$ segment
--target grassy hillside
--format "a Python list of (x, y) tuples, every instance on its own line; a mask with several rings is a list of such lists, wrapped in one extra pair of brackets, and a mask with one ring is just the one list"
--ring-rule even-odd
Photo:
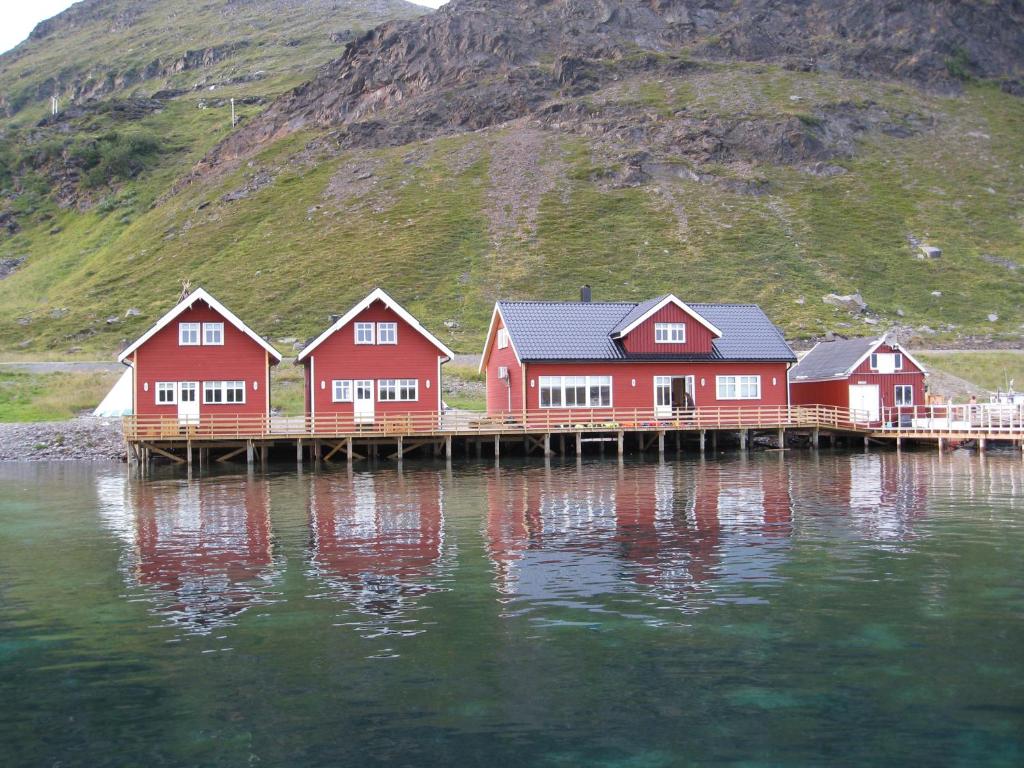
[[(505, 297), (566, 298), (590, 282), (598, 299), (638, 299), (670, 290), (691, 301), (752, 301), (761, 303), (793, 339), (833, 332), (861, 334), (900, 324), (932, 346), (966, 336), (1018, 340), (1024, 326), (1024, 101), (991, 85), (966, 82), (960, 94), (926, 92), (902, 83), (859, 80), (762, 64), (691, 62), (674, 75), (635, 73), (586, 96), (565, 96), (559, 108), (587, 110), (603, 131), (578, 131), (549, 120), (524, 119), (491, 129), (395, 147), (340, 152), (330, 133), (301, 132), (279, 141), (240, 167), (202, 178), (174, 193), (172, 187), (210, 147), (231, 132), (225, 105), (198, 91), (168, 99), (157, 109), (127, 119), (111, 112), (76, 117), (70, 137), (54, 126), (33, 129), (32, 143), (63, 141), (58, 159), (23, 173), (9, 202), (20, 229), (0, 238), (0, 258), (21, 263), (0, 285), (0, 349), (26, 356), (74, 352), (108, 354), (139, 334), (177, 297), (182, 279), (207, 288), (283, 349), (320, 331), (331, 312), (343, 311), (374, 286), (386, 288), (458, 351), (478, 351), (494, 299)], [(833, 131), (836, 113), (860, 121), (882, 113), (886, 120), (851, 132), (850, 150), (815, 166), (762, 162), (757, 158), (656, 163), (641, 180), (629, 179), (629, 159), (608, 139), (617, 109), (643, 115), (652, 132), (679, 120), (792, 118), (807, 128)], [(100, 145), (109, 134), (160, 138), (139, 169), (118, 176), (114, 158), (96, 162), (100, 179), (92, 186), (80, 180), (75, 205), (61, 205), (51, 177), (83, 141)], [(303, 77), (294, 58), (272, 54), (263, 80), (216, 87), (217, 98), (253, 96)], [(866, 315), (827, 305), (822, 296), (859, 291), (868, 303)], [(262, 32), (266, 52), (300, 33)], [(940, 259), (920, 260), (914, 241), (943, 249)], [(243, 120), (265, 108), (258, 100), (240, 107)], [(15, 115), (7, 124), (24, 146), (28, 140)]]

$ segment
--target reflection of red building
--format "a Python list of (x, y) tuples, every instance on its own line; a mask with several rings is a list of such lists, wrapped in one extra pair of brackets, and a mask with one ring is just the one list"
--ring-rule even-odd
[(756, 536), (766, 541), (791, 534), (792, 522), (788, 470), (784, 464), (759, 463), (746, 465), (708, 463), (703, 465), (667, 464), (634, 466), (611, 473), (593, 466), (580, 470), (573, 484), (538, 470), (488, 478), (489, 509), (487, 527), (489, 555), (495, 567), (499, 591), (543, 600), (546, 592), (565, 592), (565, 574), (571, 574), (577, 594), (593, 595), (620, 587), (624, 579), (652, 588), (670, 600), (719, 575), (729, 541), (739, 536)]
[(406, 598), (435, 591), (436, 569), (443, 552), (443, 501), (439, 478), (433, 472), (403, 476), (357, 475), (350, 477), (322, 476), (314, 478), (311, 493), (312, 567), (316, 576), (343, 599), (353, 601), (359, 609), (378, 615), (388, 615), (400, 610)]
[(186, 486), (151, 484), (134, 486), (133, 501), (135, 521), (136, 560), (133, 575), (140, 585), (156, 590), (158, 611), (172, 622), (196, 633), (205, 633), (225, 624), (253, 603), (266, 600), (262, 593), (267, 577), (275, 573), (272, 551), (268, 488), (265, 483), (251, 480), (190, 484)]

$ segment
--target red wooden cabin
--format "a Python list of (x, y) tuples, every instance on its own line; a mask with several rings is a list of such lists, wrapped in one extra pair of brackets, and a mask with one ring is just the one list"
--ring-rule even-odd
[(381, 289), (376, 289), (302, 349), (295, 362), (304, 366), (306, 413), (310, 420), (324, 428), (330, 423), (346, 429), (352, 424), (371, 423), (382, 417), (405, 414), (439, 414), (442, 409), (441, 392), (441, 365), (451, 359), (454, 353), (420, 324), (416, 319)]
[(280, 362), (282, 355), (201, 287), (189, 294), (119, 356), (118, 360), (131, 368), (133, 373), (133, 413), (138, 417), (165, 417), (183, 424), (194, 424), (207, 417), (268, 417), (270, 410), (270, 368)]
[(796, 405), (830, 405), (855, 410), (858, 419), (867, 422), (893, 421), (899, 414), (908, 419), (916, 407), (925, 405), (925, 368), (905, 350), (881, 337), (848, 339), (820, 342), (789, 372), (792, 402)]
[(671, 294), (643, 302), (591, 302), (587, 287), (580, 302), (499, 301), (495, 306), (481, 362), (481, 370), (486, 372), (487, 410), (490, 415), (540, 414), (554, 410), (572, 409), (589, 411), (635, 409), (663, 417), (694, 408), (758, 406), (784, 406), (788, 404), (787, 371), (796, 358), (781, 333), (755, 304), (686, 304)]

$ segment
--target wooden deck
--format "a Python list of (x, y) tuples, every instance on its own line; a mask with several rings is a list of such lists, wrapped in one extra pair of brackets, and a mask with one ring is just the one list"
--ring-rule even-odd
[(145, 462), (154, 455), (191, 465), (194, 448), (209, 462), (209, 449), (225, 450), (215, 461), (226, 461), (244, 454), (251, 463), (257, 456), (265, 461), (269, 447), (294, 446), (297, 460), (329, 461), (340, 454), (350, 461), (377, 455), (379, 446), (393, 446), (388, 458), (399, 459), (419, 449), (452, 458), (455, 443), (482, 457), (484, 448), (498, 458), (504, 443), (517, 442), (527, 452), (582, 454), (585, 446), (595, 442), (603, 453), (606, 442), (621, 456), (628, 440), (642, 450), (665, 452), (667, 439), (680, 451), (682, 444), (695, 442), (702, 453), (709, 439), (714, 446), (724, 432), (744, 450), (755, 435), (773, 434), (782, 445), (787, 432), (800, 432), (814, 448), (823, 434), (834, 443), (835, 438), (892, 441), (899, 447), (904, 441), (936, 442), (940, 450), (953, 443), (972, 441), (980, 448), (999, 440), (1024, 446), (1024, 407), (987, 405), (893, 408), (872, 420), (871, 415), (829, 406), (702, 408), (669, 413), (631, 409), (561, 409), (489, 417), (482, 414), (418, 412), (383, 417), (370, 423), (361, 423), (348, 416), (287, 417), (205, 416), (188, 423), (165, 417), (125, 417), (123, 426), (131, 460)]

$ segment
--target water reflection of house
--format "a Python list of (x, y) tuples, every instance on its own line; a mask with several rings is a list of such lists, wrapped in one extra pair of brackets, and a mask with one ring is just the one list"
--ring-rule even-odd
[(760, 546), (744, 553), (744, 560), (774, 567), (777, 556), (767, 554), (774, 541), (791, 533), (791, 508), (787, 467), (781, 464), (756, 464), (746, 468), (712, 463), (632, 466), (611, 474), (602, 467), (581, 468), (573, 478), (534, 470), (512, 475), (493, 474), (488, 481), (489, 507), (487, 525), (488, 553), (494, 566), (498, 591), (525, 600), (571, 604), (581, 599), (641, 588), (669, 601), (684, 601), (687, 594), (720, 577), (726, 568), (729, 543), (739, 539)]
[(323, 596), (347, 602), (377, 621), (371, 623), (375, 631), (413, 633), (419, 632), (407, 613), (415, 604), (415, 598), (439, 589), (440, 565), (444, 549), (443, 495), (439, 476), (425, 472), (416, 474), (361, 474), (350, 477), (320, 476), (313, 478), (310, 496), (311, 554), (311, 572), (328, 590)]
[(252, 605), (269, 601), (269, 581), (279, 574), (272, 552), (268, 484), (250, 479), (232, 478), (201, 483), (131, 485), (129, 496), (134, 523), (134, 557), (129, 560), (128, 579), (146, 589), (158, 615), (192, 633), (202, 634), (233, 623), (237, 616)]

